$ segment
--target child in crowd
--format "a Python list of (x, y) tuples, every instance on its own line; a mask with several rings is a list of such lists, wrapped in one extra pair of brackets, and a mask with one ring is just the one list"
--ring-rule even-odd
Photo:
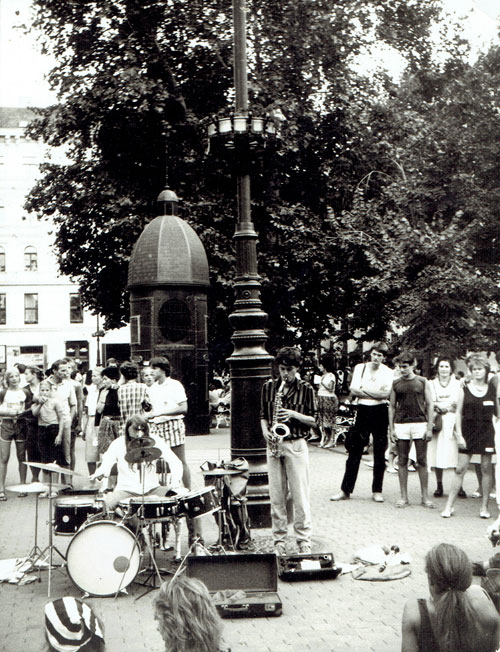
[[(52, 385), (47, 381), (42, 381), (39, 386), (39, 395), (38, 402), (33, 404), (31, 408), (33, 415), (37, 418), (40, 455), (42, 463), (55, 463), (61, 466), (65, 466), (65, 459), (63, 447), (64, 421), (63, 409), (59, 401), (53, 396)], [(43, 471), (44, 482), (49, 482), (50, 476), (49, 472)], [(47, 497), (49, 494), (41, 494), (41, 497)]]

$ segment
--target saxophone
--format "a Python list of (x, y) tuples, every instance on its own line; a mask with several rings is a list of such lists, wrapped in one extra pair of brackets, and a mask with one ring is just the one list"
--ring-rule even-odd
[(287, 424), (278, 422), (277, 415), (282, 406), (283, 389), (285, 383), (283, 380), (276, 394), (273, 409), (273, 418), (270, 430), (271, 432), (268, 442), (269, 452), (270, 456), (277, 458), (283, 455), (281, 444), (284, 438), (290, 435), (290, 430)]

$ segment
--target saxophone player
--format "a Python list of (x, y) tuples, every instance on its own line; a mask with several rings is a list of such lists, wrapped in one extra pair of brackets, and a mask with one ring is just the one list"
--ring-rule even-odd
[(316, 408), (314, 391), (311, 385), (299, 379), (297, 373), (302, 361), (301, 354), (297, 348), (285, 347), (278, 351), (275, 361), (279, 371), (279, 379), (269, 379), (263, 386), (261, 397), (261, 426), (263, 435), (266, 440), (273, 541), (276, 555), (286, 555), (287, 515), (286, 503), (289, 490), (294, 510), (294, 534), (300, 553), (305, 554), (311, 552), (311, 522), (309, 476), (309, 456), (306, 438), (311, 427), (315, 425), (315, 414)]

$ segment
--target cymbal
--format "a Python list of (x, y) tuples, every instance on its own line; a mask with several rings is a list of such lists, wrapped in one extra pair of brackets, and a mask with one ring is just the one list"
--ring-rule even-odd
[(142, 437), (140, 438), (132, 439), (128, 445), (130, 449), (144, 448), (153, 447), (155, 443), (154, 439), (150, 437)]
[(239, 474), (243, 471), (237, 470), (235, 470), (231, 469), (231, 470), (220, 468), (215, 468), (211, 470), (202, 471), (202, 475), (205, 476), (214, 476), (218, 477), (228, 475)]
[(138, 448), (138, 449), (129, 451), (125, 456), (125, 460), (129, 463), (151, 462), (160, 458), (162, 454), (160, 449), (153, 447), (146, 448)]
[[(34, 483), (25, 484), (11, 485), (6, 487), (6, 489), (13, 492), (30, 493), (41, 493), (49, 491), (49, 484), (45, 484), (40, 482), (32, 482)], [(52, 483), (52, 490), (60, 490), (65, 488), (69, 485)]]
[(55, 463), (44, 463), (22, 462), (29, 466), (41, 469), (46, 471), (58, 473), (62, 473), (66, 475), (74, 475), (83, 476), (84, 474), (65, 468), (60, 466)]

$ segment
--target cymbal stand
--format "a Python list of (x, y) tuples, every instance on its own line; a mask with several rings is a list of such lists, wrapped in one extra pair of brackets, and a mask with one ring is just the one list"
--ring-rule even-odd
[[(52, 568), (60, 569), (65, 565), (66, 559), (65, 555), (53, 544), (53, 507), (52, 484), (52, 471), (49, 474), (49, 497), (48, 501), (49, 507), (49, 516), (48, 520), (49, 536), (49, 544), (40, 554), (37, 561), (44, 556), (46, 561), (48, 553), (49, 560), (48, 569), (48, 598), (51, 594), (51, 576)], [(64, 563), (57, 566), (53, 565), (53, 553), (55, 552), (60, 556)]]
[(39, 493), (34, 494), (36, 498), (35, 503), (35, 519), (34, 540), (34, 544), (32, 548), (27, 557), (27, 561), (31, 562), (34, 569), (38, 563), (38, 582), (41, 582), (40, 572), (41, 570), (41, 565), (39, 562), (44, 553), (42, 549), (38, 546), (38, 521), (39, 503), (38, 505), (39, 497)]
[[(148, 587), (142, 594), (136, 597), (134, 601), (136, 601), (159, 587), (162, 582), (161, 574), (156, 562), (156, 556), (154, 548), (151, 544), (151, 540), (149, 530), (151, 523), (146, 524), (144, 496), (145, 470), (143, 467), (144, 462), (139, 462), (140, 466), (140, 473), (142, 473), (142, 492), (141, 496), (142, 500), (139, 512), (139, 524), (136, 531), (141, 533), (146, 544), (151, 561), (152, 566), (143, 570), (143, 572), (149, 571), (147, 578), (142, 582), (137, 582), (135, 579), (134, 582), (143, 586)], [(159, 585), (156, 584), (156, 577), (159, 581)], [(168, 573), (170, 571), (163, 570), (162, 572)]]

